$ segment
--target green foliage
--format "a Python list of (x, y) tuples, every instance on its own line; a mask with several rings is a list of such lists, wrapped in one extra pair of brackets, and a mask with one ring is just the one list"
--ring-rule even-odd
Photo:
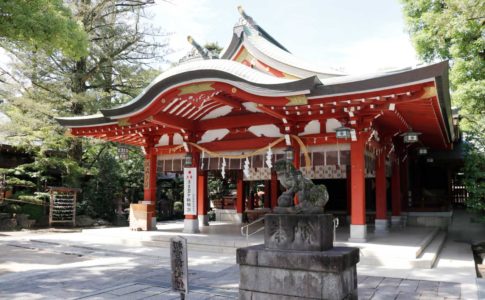
[(221, 52), (224, 49), (216, 42), (205, 43), (204, 48), (205, 48), (214, 55), (219, 56)]
[(465, 183), (470, 194), (469, 208), (484, 214), (485, 198), (484, 184), (485, 176), (485, 54), (485, 2), (480, 0), (402, 0), (407, 25), (418, 53), (425, 61), (432, 61), (436, 59), (449, 59), (451, 63), (450, 79), (453, 104), (460, 107), (460, 113), (462, 120), (460, 124), (466, 138), (467, 146), (465, 161)]
[[(481, 139), (479, 135), (470, 132), (467, 137), (466, 151), (464, 173), (464, 183), (467, 189), (469, 196), (466, 204), (468, 208), (482, 215), (482, 218), (485, 218), (485, 140)], [(485, 131), (485, 128), (481, 129)]]
[[(478, 0), (402, 0), (406, 22), (418, 54), (426, 61), (432, 61), (436, 59), (450, 59), (452, 66), (450, 74), (452, 92), (453, 103), (461, 107), (463, 115), (469, 115), (474, 120), (481, 120), (485, 111), (485, 62), (485, 2)], [(463, 129), (469, 129), (474, 125), (465, 119)]]
[(95, 218), (103, 218), (109, 220), (113, 219), (117, 205), (126, 199), (132, 202), (139, 199), (143, 191), (143, 157), (139, 149), (135, 148), (129, 148), (128, 160), (121, 160), (117, 159), (117, 147), (112, 144), (101, 143), (90, 148), (86, 158), (90, 165), (88, 178), (82, 186), (83, 192), (78, 202), (79, 214), (86, 214)]
[(225, 194), (226, 194), (228, 189), (227, 188), (227, 183), (226, 185), (223, 179), (213, 176), (209, 176), (208, 179), (208, 198), (211, 200), (217, 200), (222, 199)]
[(21, 209), (22, 209), (20, 205), (18, 204), (17, 204), (12, 203), (8, 204), (5, 210), (5, 212), (10, 213), (21, 213)]
[(182, 201), (177, 201), (175, 202), (174, 203), (174, 211), (179, 213), (182, 212), (183, 214), (184, 206)]
[(35, 187), (35, 184), (32, 182), (27, 180), (23, 180), (15, 177), (11, 177), (13, 178), (8, 178), (6, 181), (7, 186), (11, 186), (28, 187)]
[(118, 172), (119, 166), (115, 157), (111, 153), (104, 151), (99, 157), (95, 164), (95, 168), (96, 172), (83, 188), (84, 194), (83, 201), (80, 202), (80, 206), (88, 215), (99, 218), (110, 220), (114, 217), (117, 201), (121, 201), (122, 193), (121, 187), (122, 179)]
[[(9, 66), (0, 70), (4, 78), (0, 78), (0, 96), (4, 102), (0, 106), (0, 110), (6, 113), (12, 121), (0, 128), (8, 143), (13, 144), (32, 154), (34, 162), (20, 166), (9, 171), (8, 177), (32, 182), (40, 190), (49, 185), (75, 187), (81, 187), (84, 191), (80, 199), (80, 212), (86, 212), (95, 217), (110, 217), (114, 212), (114, 206), (121, 200), (133, 201), (141, 199), (143, 188), (143, 154), (136, 148), (131, 149), (129, 160), (117, 161), (116, 148), (113, 144), (89, 139), (74, 138), (65, 135), (65, 130), (55, 121), (54, 117), (92, 114), (104, 108), (109, 108), (129, 101), (141, 91), (159, 72), (152, 67), (161, 61), (166, 51), (166, 44), (159, 29), (143, 26), (144, 8), (154, 2), (149, 0), (88, 0), (64, 1), (60, 0), (0, 1), (0, 12), (18, 12), (24, 6), (23, 12), (31, 17), (19, 14), (25, 19), (6, 24), (6, 18), (0, 21), (1, 46), (15, 58)], [(87, 38), (87, 45), (81, 46), (81, 37)], [(28, 35), (21, 33), (32, 27)], [(65, 4), (72, 4), (72, 13)]]
[(67, 56), (77, 58), (87, 55), (87, 35), (80, 24), (73, 18), (72, 13), (63, 0), (24, 0), (6, 1), (4, 0), (0, 2), (0, 12), (2, 16), (0, 19), (0, 38), (0, 43), (5, 39), (15, 43), (22, 47), (32, 50), (41, 49), (49, 53), (60, 50)]
[(26, 204), (21, 206), (21, 213), (30, 215), (29, 216), (29, 219), (32, 219), (38, 221), (36, 222), (40, 222), (43, 218), (45, 218), (44, 212), (44, 208), (42, 206), (31, 204)]

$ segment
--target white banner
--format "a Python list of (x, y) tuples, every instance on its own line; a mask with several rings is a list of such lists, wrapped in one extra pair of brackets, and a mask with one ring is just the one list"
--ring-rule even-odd
[(184, 215), (197, 215), (197, 168), (184, 168)]

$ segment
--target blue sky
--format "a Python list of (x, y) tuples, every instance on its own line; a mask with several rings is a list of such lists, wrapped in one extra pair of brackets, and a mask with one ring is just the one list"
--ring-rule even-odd
[(157, 0), (156, 5), (149, 10), (153, 17), (152, 22), (172, 34), (170, 41), (174, 53), (167, 58), (175, 61), (191, 49), (186, 40), (187, 35), (191, 35), (200, 43), (216, 41), (223, 47), (230, 41), (233, 26), (240, 17), (236, 7), (241, 4), (245, 11), (261, 26), (295, 55), (300, 58), (325, 67), (341, 68), (349, 73), (366, 73), (384, 69), (404, 67), (418, 64), (416, 56), (405, 28), (399, 0), (369, 0), (365, 1), (309, 0), (296, 1), (280, 0), (237, 0), (172, 0), (168, 2)]

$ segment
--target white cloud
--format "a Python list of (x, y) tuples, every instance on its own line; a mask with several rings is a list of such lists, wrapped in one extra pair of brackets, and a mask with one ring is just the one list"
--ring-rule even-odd
[(345, 48), (341, 49), (341, 66), (350, 74), (359, 74), (406, 67), (415, 65), (419, 62), (417, 58), (416, 53), (407, 35), (403, 34), (390, 37), (371, 38), (358, 41)]
[(215, 12), (211, 10), (207, 0), (177, 0), (172, 2), (158, 1), (157, 5), (154, 6), (148, 11), (155, 16), (151, 22), (165, 31), (171, 33), (169, 39), (170, 47), (173, 53), (166, 57), (169, 60), (176, 61), (187, 53), (192, 48), (186, 39), (189, 34), (202, 44), (205, 38), (209, 35), (213, 26), (217, 25), (206, 21), (209, 19), (215, 19)]

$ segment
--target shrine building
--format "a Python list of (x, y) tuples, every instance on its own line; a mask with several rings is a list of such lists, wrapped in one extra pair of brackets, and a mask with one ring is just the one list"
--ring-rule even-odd
[(454, 198), (453, 185), (460, 162), (456, 147), (459, 140), (458, 120), (451, 110), (448, 77), (448, 62), (359, 76), (348, 75), (332, 69), (316, 69), (313, 64), (299, 60), (240, 9), (241, 18), (234, 28), (231, 42), (217, 57), (189, 38), (194, 48), (179, 64), (162, 73), (134, 99), (119, 107), (102, 110), (96, 115), (56, 118), (74, 136), (95, 138), (144, 148), (145, 154), (144, 199), (135, 211), (145, 219), (147, 231), (155, 225), (155, 204), (157, 200), (157, 174), (190, 170), (193, 196), (185, 194), (185, 231), (196, 231), (207, 224), (208, 198), (207, 180), (208, 172), (218, 172), (224, 176), (235, 174), (236, 188), (234, 220), (241, 223), (243, 213), (255, 209), (253, 199), (244, 193), (252, 181), (263, 181), (265, 194), (264, 207), (269, 210), (277, 205), (277, 198), (282, 189), (271, 166), (279, 159), (290, 158), (306, 177), (327, 186), (330, 196), (326, 209), (350, 221), (350, 241), (366, 241), (368, 228), (385, 232), (389, 226), (416, 225), (445, 225), (451, 217)]

